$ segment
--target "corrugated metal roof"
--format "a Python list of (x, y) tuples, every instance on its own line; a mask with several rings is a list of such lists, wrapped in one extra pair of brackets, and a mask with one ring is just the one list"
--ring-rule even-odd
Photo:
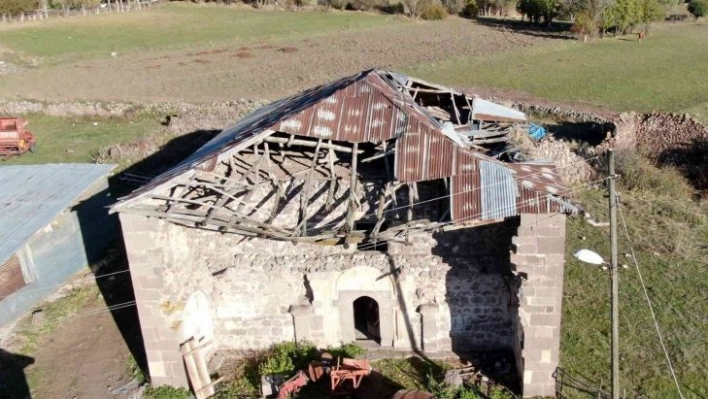
[[(408, 90), (410, 85), (425, 85), (458, 94), (463, 93), (399, 74), (380, 70), (368, 70), (331, 83), (309, 89), (294, 96), (277, 101), (256, 111), (221, 133), (183, 162), (123, 199), (112, 208), (114, 212), (126, 207), (150, 191), (176, 182), (198, 168), (210, 168), (221, 154), (239, 150), (275, 131), (346, 142), (379, 142), (395, 138), (395, 177), (402, 182), (426, 181), (453, 176), (451, 190), (453, 220), (476, 218), (491, 219), (514, 215), (519, 211), (547, 212), (559, 208), (558, 204), (545, 201), (548, 195), (561, 192), (563, 188), (549, 171), (553, 165), (519, 165), (503, 163), (470, 148), (451, 138), (441, 122), (434, 118), (421, 106), (416, 103)], [(493, 102), (475, 98), (472, 105), (474, 119), (502, 121), (526, 121), (525, 114)], [(468, 187), (474, 187), (474, 192), (466, 192)], [(538, 199), (544, 199), (542, 207)], [(487, 165), (481, 170), (481, 163)]]
[(0, 166), (0, 262), (8, 258), (19, 249), (35, 232), (51, 223), (54, 218), (73, 203), (79, 196), (99, 179), (107, 175), (117, 165), (81, 164), (47, 164), (37, 165)]
[(484, 220), (505, 218), (516, 215), (516, 205), (519, 194), (512, 171), (502, 164), (485, 161), (480, 161), (481, 207), (481, 219)]

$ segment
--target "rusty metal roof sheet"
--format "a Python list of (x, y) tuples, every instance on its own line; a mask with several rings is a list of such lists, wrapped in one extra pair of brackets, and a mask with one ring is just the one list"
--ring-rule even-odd
[[(416, 103), (408, 90), (411, 84), (422, 85), (443, 89), (447, 88), (394, 73), (378, 70), (368, 70), (275, 102), (256, 111), (224, 131), (176, 167), (155, 179), (114, 206), (114, 211), (161, 185), (167, 185), (189, 171), (214, 162), (219, 155), (231, 150), (236, 150), (273, 131), (347, 142), (379, 142), (396, 138), (395, 175), (398, 180), (408, 182), (431, 180), (451, 177), (451, 200), (453, 221), (468, 218), (498, 218), (513, 215), (521, 211), (546, 212), (562, 208), (562, 202), (545, 201), (549, 195), (561, 192), (562, 187), (551, 165), (525, 164), (508, 164), (500, 162), (464, 146), (449, 136), (454, 133), (446, 131), (444, 125)], [(475, 97), (472, 108), (474, 119), (505, 121), (527, 121), (524, 113)], [(449, 88), (451, 93), (461, 93)]]
[(504, 163), (482, 159), (473, 159), (469, 161), (477, 166), (479, 173), (452, 175), (451, 180), (451, 219), (456, 222), (461, 222), (479, 219), (485, 220), (502, 218), (517, 215), (521, 213), (551, 213), (555, 212), (576, 213), (579, 209), (569, 202), (559, 197), (566, 189), (556, 172), (555, 165), (527, 163)]
[(0, 263), (12, 256), (35, 232), (48, 225), (63, 211), (75, 202), (80, 195), (92, 186), (97, 180), (106, 176), (117, 165), (81, 164), (45, 164), (43, 165), (26, 165), (0, 166)]

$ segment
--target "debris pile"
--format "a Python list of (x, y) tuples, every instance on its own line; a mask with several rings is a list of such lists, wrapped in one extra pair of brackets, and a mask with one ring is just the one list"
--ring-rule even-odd
[(708, 126), (704, 125), (687, 115), (656, 113), (652, 113), (643, 116), (638, 125), (636, 136), (637, 149), (662, 165), (669, 165), (678, 168), (697, 190), (708, 190)]
[(650, 113), (642, 117), (637, 130), (637, 145), (638, 149), (645, 152), (649, 155), (658, 156), (663, 152), (688, 146), (694, 142), (699, 140), (708, 141), (708, 127), (685, 114)]

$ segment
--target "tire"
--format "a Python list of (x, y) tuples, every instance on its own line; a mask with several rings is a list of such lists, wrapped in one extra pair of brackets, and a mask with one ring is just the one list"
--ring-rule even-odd
[(31, 153), (35, 153), (37, 150), (37, 146), (36, 142), (34, 142), (30, 145), (29, 150)]

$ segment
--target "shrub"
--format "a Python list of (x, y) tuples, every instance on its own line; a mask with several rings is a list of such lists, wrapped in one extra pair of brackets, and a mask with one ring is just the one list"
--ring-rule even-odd
[(587, 40), (587, 35), (593, 35), (599, 30), (589, 14), (583, 11), (577, 18), (575, 23), (571, 29), (575, 33), (584, 36), (584, 40)]
[(270, 347), (264, 356), (258, 367), (260, 375), (275, 374), (281, 374), (290, 375), (296, 370), (306, 367), (309, 362), (317, 357), (317, 349), (309, 342), (304, 341), (299, 343), (291, 342), (284, 342), (275, 344)]
[(420, 15), (422, 19), (427, 20), (440, 20), (444, 19), (447, 15), (444, 6), (440, 3), (434, 2), (430, 2), (423, 5), (421, 9), (421, 13)]
[(347, 9), (363, 11), (367, 11), (382, 7), (383, 6), (380, 0), (350, 0), (347, 5)]
[(466, 0), (441, 0), (443, 6), (445, 10), (448, 14), (455, 15), (460, 14), (466, 6)]
[(473, 386), (469, 387), (465, 386), (455, 387), (451, 387), (444, 383), (438, 382), (431, 373), (426, 376), (427, 381), (426, 386), (427, 391), (433, 394), (435, 398), (444, 399), (482, 399), (484, 397), (477, 388)]
[(514, 395), (507, 389), (504, 386), (500, 385), (494, 385), (489, 393), (489, 399), (513, 399)]
[(150, 399), (188, 399), (191, 395), (189, 391), (183, 388), (177, 388), (165, 385), (156, 388), (151, 386), (147, 387), (143, 394), (144, 397)]
[(464, 8), (461, 13), (463, 17), (468, 18), (475, 18), (478, 14), (479, 11), (478, 6), (476, 0), (467, 0), (467, 2)]
[(336, 348), (328, 347), (327, 350), (334, 358), (340, 357), (341, 358), (356, 358), (366, 353), (365, 349), (353, 343), (348, 343)]
[(331, 7), (338, 10), (342, 10), (347, 6), (348, 2), (349, 1), (343, 0), (322, 0), (318, 3), (321, 5)]
[(708, 0), (691, 0), (688, 6), (688, 11), (697, 19), (706, 16), (708, 13)]
[(381, 11), (386, 13), (393, 14), (404, 14), (405, 12), (405, 8), (402, 2), (398, 1), (399, 2), (390, 2), (387, 4), (381, 7)]

